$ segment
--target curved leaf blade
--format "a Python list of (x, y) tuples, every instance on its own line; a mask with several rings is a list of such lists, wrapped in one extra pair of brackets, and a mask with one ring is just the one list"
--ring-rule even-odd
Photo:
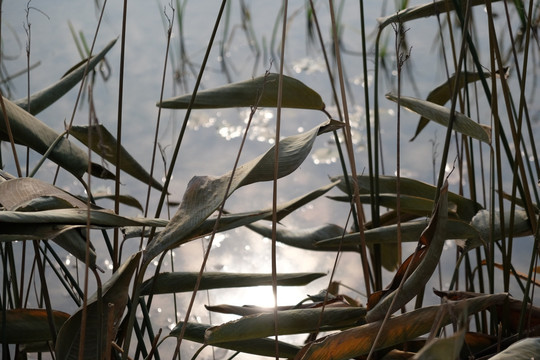
[[(363, 321), (366, 310), (365, 308), (349, 307), (345, 308), (325, 308), (323, 313), (321, 308), (300, 309), (277, 311), (278, 335), (284, 335), (314, 332), (319, 330), (323, 331), (328, 328), (338, 328), (349, 327)], [(248, 340), (270, 336), (274, 334), (274, 312), (269, 312), (245, 316), (237, 320), (209, 328), (205, 334), (205, 343), (210, 344), (218, 344), (223, 342)]]
[[(379, 23), (379, 29), (381, 29), (392, 23), (396, 23), (400, 22), (403, 23), (425, 17), (432, 16), (455, 10), (453, 1), (440, 0), (429, 3), (408, 8), (400, 11), (395, 14), (385, 17), (376, 19)], [(484, 5), (486, 1), (478, 0), (471, 0), (471, 6)], [(492, 0), (493, 3), (499, 0)]]
[[(162, 252), (180, 245), (188, 240), (187, 236), (200, 226), (220, 205), (224, 199), (232, 194), (238, 188), (252, 183), (272, 180), (274, 171), (275, 151), (273, 147), (264, 154), (238, 167), (231, 181), (232, 171), (219, 177), (197, 176), (191, 179), (186, 190), (180, 207), (169, 223), (148, 246), (142, 261), (146, 264)], [(281, 178), (291, 173), (298, 168), (308, 155), (316, 138), (320, 134), (343, 124), (332, 121), (318, 126), (305, 133), (288, 137), (280, 141), (279, 146), (278, 172), (277, 177)], [(229, 181), (231, 182), (229, 193), (226, 193)]]
[(150, 184), (160, 192), (163, 188), (160, 182), (152, 178), (143, 166), (139, 164), (123, 146), (121, 146), (120, 153), (120, 162), (116, 156), (116, 151), (117, 143), (116, 138), (101, 124), (90, 126), (72, 126), (69, 131), (75, 138), (112, 164), (119, 167), (125, 172), (137, 179), (146, 184)]
[[(414, 179), (401, 177), (400, 180), (400, 191), (402, 195), (407, 195), (419, 197), (427, 199), (434, 199), (437, 191), (436, 186)], [(457, 205), (456, 214), (463, 220), (470, 221), (483, 206), (471, 200), (453, 192), (448, 192), (448, 201)], [(380, 193), (384, 193), (395, 194), (397, 178), (394, 176), (379, 176), (379, 189)], [(357, 177), (360, 194), (370, 194), (370, 180), (368, 175), (361, 175)], [(339, 180), (338, 188), (345, 193), (347, 192), (346, 186), (342, 176), (330, 178), (332, 181)]]
[[(5, 98), (3, 99), (15, 143), (27, 146), (39, 153), (43, 155), (55, 142), (59, 136), (57, 132), (12, 102)], [(49, 159), (79, 178), (87, 171), (88, 165), (88, 158), (87, 153), (65, 138), (61, 138), (49, 155)], [(3, 112), (0, 112), (0, 140), (9, 140), (7, 133)]]
[[(196, 94), (196, 98), (192, 109), (205, 109), (239, 107), (250, 107), (254, 106), (263, 107), (277, 107), (277, 99), (279, 74), (271, 73), (253, 79), (226, 85), (217, 88), (200, 91)], [(296, 79), (283, 75), (283, 89), (282, 102), (281, 106), (284, 108), (293, 108), (322, 110), (326, 107), (320, 95), (310, 88)], [(186, 109), (189, 105), (192, 95), (188, 94), (161, 101), (161, 108), (182, 109)]]
[[(141, 289), (141, 295), (160, 294), (166, 294), (180, 292), (190, 292), (194, 289), (199, 273), (197, 272), (168, 272), (161, 273), (143, 282)], [(199, 288), (201, 290), (241, 287), (272, 285), (272, 274), (238, 273), (206, 272), (201, 277)], [(317, 279), (326, 275), (325, 273), (291, 273), (289, 274), (277, 274), (277, 285), (282, 286), (300, 286), (305, 285)]]
[[(456, 84), (456, 74), (454, 74), (444, 83), (437, 87), (428, 94), (426, 101), (440, 105), (443, 105), (451, 99), (453, 86)], [(477, 81), (481, 79), (490, 77), (490, 73), (485, 72), (481, 74), (474, 72), (461, 72), (457, 84), (459, 90), (469, 83)], [(422, 116), (419, 121), (417, 128), (413, 137), (410, 141), (413, 141), (429, 122), (430, 121), (426, 117)]]
[[(35, 115), (47, 108), (64, 95), (78, 83), (83, 77), (88, 62), (84, 61), (77, 68), (66, 75), (56, 83), (46, 88), (31, 95), (30, 100), (30, 114)], [(109, 50), (113, 47), (116, 42), (116, 39), (108, 43), (99, 53), (92, 57), (88, 63), (88, 72), (92, 70), (105, 56)], [(13, 102), (25, 110), (28, 110), (28, 98), (23, 98)]]
[[(409, 109), (417, 113), (426, 118), (446, 127), (448, 127), (450, 116), (450, 110), (445, 107), (428, 101), (410, 97), (402, 96), (399, 99), (400, 105)], [(489, 127), (485, 125), (480, 125), (462, 113), (456, 112), (455, 120), (453, 126), (453, 130), (457, 131), (463, 134), (481, 141), (487, 144), (490, 144), (491, 138)], [(390, 93), (385, 96), (391, 101), (398, 102), (398, 98), (394, 94)]]

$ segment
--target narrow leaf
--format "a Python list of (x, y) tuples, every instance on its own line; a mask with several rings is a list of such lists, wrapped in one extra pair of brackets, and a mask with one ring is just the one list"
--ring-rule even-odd
[[(4, 97), (4, 102), (11, 129), (15, 143), (27, 146), (39, 153), (43, 155), (57, 139), (59, 135), (56, 131), (21, 108)], [(79, 178), (87, 171), (88, 165), (88, 158), (87, 153), (65, 138), (61, 138), (49, 155), (49, 159)], [(0, 111), (0, 140), (8, 140), (7, 132), (3, 112)]]
[[(279, 325), (278, 331), (278, 335), (296, 334), (323, 331), (327, 328), (340, 328), (352, 326), (359, 322), (364, 322), (365, 308), (350, 308), (325, 308), (323, 313), (321, 308), (278, 311), (277, 316), (277, 321)], [(210, 344), (214, 344), (224, 342), (245, 340), (268, 337), (274, 334), (274, 312), (246, 316), (234, 321), (210, 328), (206, 331), (205, 338), (205, 343)]]
[[(116, 152), (117, 142), (114, 136), (101, 124), (90, 126), (72, 126), (69, 131), (77, 139), (112, 164), (121, 168), (121, 169), (135, 178), (146, 184), (150, 183), (155, 188), (161, 191), (163, 187), (160, 182), (150, 177), (150, 175), (143, 166), (138, 163), (122, 145), (120, 155), (120, 162), (116, 157)], [(89, 131), (92, 139), (90, 144)]]
[[(254, 106), (263, 107), (277, 107), (277, 101), (279, 74), (270, 73), (266, 75), (249, 80), (231, 84), (212, 89), (200, 91), (196, 94), (196, 98), (192, 109), (228, 108), (233, 107), (250, 107)], [(282, 102), (281, 106), (285, 108), (294, 108), (322, 110), (326, 107), (319, 94), (301, 82), (293, 78), (287, 76), (283, 76), (283, 89)], [(192, 95), (189, 94), (165, 100), (161, 104), (162, 108), (186, 109), (190, 103)]]
[[(400, 105), (409, 109), (430, 120), (434, 121), (443, 126), (448, 127), (450, 116), (450, 110), (446, 107), (423, 100), (411, 97), (401, 96), (399, 100)], [(453, 130), (457, 131), (468, 136), (484, 142), (489, 145), (491, 141), (490, 128), (485, 125), (480, 125), (462, 113), (456, 112), (453, 126)], [(394, 94), (390, 93), (385, 96), (394, 102), (398, 102), (398, 98)]]
[[(444, 83), (440, 85), (429, 93), (426, 99), (426, 101), (440, 105), (443, 105), (451, 99), (453, 88), (456, 84), (456, 74), (454, 74)], [(474, 72), (461, 72), (457, 84), (458, 89), (461, 89), (469, 83), (477, 81), (481, 79), (490, 77), (490, 73), (486, 72), (482, 74)], [(419, 121), (417, 128), (413, 137), (410, 141), (413, 141), (429, 122), (430, 121), (426, 117), (422, 116)]]
[[(247, 341), (239, 341), (225, 342), (214, 345), (215, 346), (241, 352), (263, 356), (272, 357), (276, 357), (276, 343), (274, 339), (261, 338), (263, 339), (251, 339)], [(210, 325), (195, 323), (188, 323), (185, 330), (184, 339), (200, 343), (204, 343), (204, 335), (206, 330), (212, 326)], [(281, 341), (278, 341), (279, 352), (278, 356), (281, 358), (293, 358), (301, 348)], [(176, 337), (180, 335), (184, 322), (179, 322), (168, 335)]]
[[(128, 195), (122, 195), (122, 194), (118, 196), (118, 198), (120, 203), (129, 206), (133, 207), (143, 212), (144, 210), (143, 206), (141, 204), (137, 199), (132, 196)], [(116, 197), (116, 196), (112, 194), (108, 194), (94, 193), (93, 196), (94, 200), (108, 199), (114, 201)]]
[[(143, 282), (140, 295), (163, 294), (179, 292), (189, 292), (193, 291), (199, 274), (196, 272), (177, 272), (173, 273), (168, 272), (161, 273)], [(240, 287), (272, 285), (272, 274), (241, 274), (235, 273), (205, 272), (201, 279), (199, 290)], [(301, 286), (326, 275), (325, 273), (293, 273), (291, 274), (277, 274), (277, 285), (284, 286)]]
[[(403, 23), (425, 17), (433, 16), (455, 10), (453, 1), (442, 0), (407, 8), (387, 17), (376, 19), (379, 23), (379, 29), (381, 29), (392, 23)], [(481, 0), (471, 0), (471, 6), (481, 5), (485, 5), (485, 1)], [(493, 3), (499, 0), (492, 0)]]
[[(433, 185), (414, 179), (401, 177), (400, 180), (400, 194), (419, 197), (431, 200), (435, 198), (437, 189)], [(463, 220), (470, 221), (472, 218), (483, 206), (471, 200), (452, 192), (448, 192), (448, 201), (457, 205), (456, 214)], [(378, 176), (380, 194), (381, 193), (395, 194), (397, 178), (394, 176)], [(369, 176), (365, 175), (357, 176), (357, 181), (359, 188), (360, 194), (370, 194), (370, 181)], [(343, 176), (330, 178), (332, 181), (339, 180), (338, 188), (346, 193), (347, 191)], [(352, 177), (349, 179), (352, 181)]]
[[(478, 231), (473, 227), (467, 223), (462, 221), (449, 219), (446, 231), (445, 239), (470, 239), (471, 241), (467, 243), (469, 249), (481, 245), (480, 238)], [(366, 244), (393, 244), (397, 243), (397, 225), (393, 224), (364, 231)], [(360, 238), (360, 233), (349, 233), (342, 238), (341, 236), (318, 241), (315, 244), (318, 249), (327, 251), (336, 250), (341, 242), (344, 249), (348, 249), (356, 244), (359, 244)], [(401, 224), (401, 232), (402, 242), (416, 242), (427, 225), (427, 221), (423, 220), (411, 221)]]
[[(70, 72), (63, 77), (56, 83), (38, 92), (31, 95), (30, 100), (30, 114), (35, 115), (50, 106), (75, 86), (78, 82), (82, 80), (87, 65), (87, 61), (83, 61), (76, 69)], [(107, 52), (113, 47), (116, 42), (116, 39), (107, 44), (104, 49), (90, 59), (88, 63), (88, 73), (98, 64), (103, 60)], [(28, 109), (28, 99), (26, 97), (15, 101), (15, 104), (26, 110)]]
[[(307, 229), (292, 229), (280, 227), (276, 231), (276, 241), (302, 249), (320, 251), (327, 251), (330, 249), (325, 249), (317, 246), (317, 242), (331, 238), (337, 238), (338, 243), (344, 233), (344, 229), (337, 225), (331, 224), (326, 224), (319, 227)], [(248, 228), (265, 237), (270, 238), (272, 237), (272, 228), (258, 224), (249, 224)], [(345, 251), (357, 251), (358, 249), (357, 245), (349, 243), (349, 246), (345, 246), (340, 250)], [(336, 244), (336, 248), (340, 245)]]

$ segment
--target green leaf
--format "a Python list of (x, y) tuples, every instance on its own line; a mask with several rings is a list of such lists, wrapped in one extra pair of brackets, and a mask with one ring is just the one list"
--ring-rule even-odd
[[(0, 336), (0, 344), (4, 338), (7, 344), (24, 344), (50, 341), (54, 338), (51, 335), (47, 312), (45, 309), (26, 309), (9, 309), (5, 311), (5, 331), (4, 336)], [(69, 317), (69, 314), (59, 311), (52, 311), (55, 328), (58, 330)], [(0, 310), (0, 323), (4, 324), (3, 316), (4, 312)]]
[[(451, 99), (453, 86), (455, 86), (456, 76), (454, 73), (445, 83), (440, 85), (429, 93), (426, 99), (426, 101), (440, 105), (443, 105)], [(457, 86), (459, 90), (469, 83), (477, 81), (481, 79), (490, 77), (490, 73), (484, 72), (486, 73), (481, 74), (474, 72), (461, 72)], [(410, 141), (413, 141), (429, 122), (429, 119), (423, 116), (419, 120), (416, 131), (413, 137)]]
[[(445, 107), (428, 101), (410, 97), (402, 96), (398, 99), (400, 105), (417, 113), (430, 120), (434, 121), (443, 126), (448, 127), (450, 116), (450, 110)], [(457, 131), (468, 136), (484, 142), (489, 145), (491, 141), (490, 128), (486, 125), (480, 125), (462, 113), (456, 112), (453, 126), (453, 130)], [(391, 93), (390, 93), (385, 96), (391, 101), (398, 102), (397, 96)]]
[(354, 358), (369, 353), (377, 336), (378, 340), (374, 350), (386, 348), (412, 340), (431, 331), (435, 321), (443, 327), (455, 320), (455, 315), (464, 312), (470, 315), (494, 305), (502, 305), (507, 298), (508, 294), (492, 294), (450, 303), (422, 308), (397, 316), (389, 318), (382, 329), (380, 337), (378, 335), (382, 324), (382, 320), (345, 330), (339, 333), (332, 334), (322, 339), (307, 345), (301, 350), (302, 355), (296, 359), (301, 360), (342, 360)]
[[(322, 308), (317, 308), (286, 310), (277, 312), (278, 331), (278, 335), (283, 335), (316, 332), (317, 331), (324, 331), (329, 328), (334, 329), (353, 326), (359, 322), (363, 323), (366, 309), (354, 307), (338, 308), (326, 307), (322, 313)], [(230, 341), (237, 341), (261, 338), (274, 335), (274, 312), (269, 312), (245, 316), (237, 320), (233, 321), (217, 326), (209, 328), (206, 332), (205, 337), (205, 343), (210, 344), (217, 344)]]
[[(241, 352), (263, 356), (272, 357), (276, 357), (276, 344), (275, 339), (262, 338), (264, 339), (251, 339), (247, 341), (238, 341), (224, 342), (212, 346), (215, 346)], [(212, 326), (210, 325), (195, 323), (188, 323), (184, 335), (184, 339), (200, 343), (204, 343), (204, 335), (206, 330)], [(293, 358), (298, 352), (300, 348), (296, 346), (280, 341), (278, 341), (280, 358)], [(169, 336), (179, 337), (184, 323), (180, 321), (170, 333)]]
[[(177, 212), (162, 232), (148, 245), (142, 261), (146, 264), (162, 252), (178, 246), (189, 240), (187, 236), (200, 226), (213, 212), (217, 210), (224, 199), (232, 194), (236, 189), (252, 183), (272, 180), (274, 176), (275, 151), (273, 147), (264, 154), (238, 167), (234, 174), (231, 182), (231, 172), (218, 177), (198, 176), (191, 179), (184, 194), (183, 200)], [(332, 121), (324, 125), (320, 125), (307, 132), (282, 139), (279, 143), (278, 178), (284, 177), (297, 169), (308, 155), (318, 134), (334, 129), (338, 126), (343, 126), (338, 122)], [(230, 181), (231, 185), (227, 194), (227, 188)]]
[[(30, 114), (35, 115), (37, 114), (51, 105), (64, 95), (78, 83), (83, 78), (86, 67), (88, 63), (88, 73), (99, 63), (103, 60), (107, 52), (113, 47), (116, 42), (116, 39), (107, 44), (103, 50), (91, 58), (89, 62), (85, 60), (74, 70), (70, 72), (63, 77), (56, 83), (30, 96)], [(17, 105), (26, 110), (28, 109), (28, 98), (25, 97), (14, 102)]]
[[(267, 75), (248, 80), (198, 92), (193, 105), (193, 109), (228, 108), (233, 107), (276, 107), (278, 90), (279, 74), (269, 73)], [(282, 107), (287, 108), (293, 108), (323, 110), (325, 105), (319, 94), (301, 82), (295, 79), (284, 75), (283, 80)], [(189, 94), (165, 100), (161, 104), (162, 108), (186, 109), (190, 103), (192, 95)]]
[[(102, 287), (102, 298), (99, 298), (97, 293), (88, 299), (85, 331), (83, 359), (102, 359), (107, 352), (107, 347), (115, 337), (127, 303), (129, 287), (132, 276), (138, 265), (142, 253), (138, 252), (130, 257), (112, 276)], [(79, 349), (82, 324), (83, 309), (81, 308), (68, 319), (61, 328), (58, 334), (55, 350), (56, 358), (61, 359), (79, 359)]]
[[(116, 152), (117, 142), (114, 136), (101, 124), (90, 126), (72, 126), (68, 132), (74, 137), (115, 166), (120, 166), (121, 169), (135, 178), (146, 184), (150, 184), (155, 188), (161, 191), (163, 188), (160, 182), (150, 177), (150, 175), (126, 150), (121, 146), (120, 155), (121, 162), (116, 157)], [(89, 131), (91, 133), (89, 139)]]
[(500, 352), (494, 356), (489, 359), (492, 360), (527, 360), (537, 358), (540, 353), (540, 338), (536, 337), (534, 338), (528, 338), (518, 341), (511, 345), (506, 349)]
[[(143, 282), (141, 289), (141, 295), (160, 294), (164, 294), (180, 292), (190, 292), (194, 289), (199, 273), (197, 272), (168, 272), (161, 273)], [(256, 286), (272, 285), (272, 274), (246, 274), (215, 272), (205, 272), (202, 276), (201, 281), (199, 286), (199, 290)], [(325, 273), (293, 273), (291, 274), (277, 274), (277, 284), (281, 286), (301, 286), (326, 275)]]

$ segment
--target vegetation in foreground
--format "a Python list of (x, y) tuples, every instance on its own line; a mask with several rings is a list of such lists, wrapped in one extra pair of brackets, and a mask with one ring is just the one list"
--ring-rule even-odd
[[(288, 15), (286, 1), (276, 22), (275, 38), (282, 36), (281, 45), (273, 46), (279, 70), (203, 91), (198, 87), (215, 37), (213, 32), (194, 87), (185, 95), (157, 101), (159, 108), (182, 109), (185, 117), (170, 160), (164, 184), (154, 179), (154, 160), (149, 170), (135, 160), (106, 126), (91, 121), (84, 127), (67, 122), (65, 130), (54, 129), (39, 120), (39, 113), (62, 98), (72, 87), (91, 93), (95, 70), (103, 64), (110, 49), (123, 43), (115, 40), (102, 49), (89, 48), (90, 57), (73, 67), (61, 80), (40, 92), (19, 100), (8, 99), (5, 82), (2, 89), (0, 130), (4, 166), (16, 174), (2, 170), (0, 181), (0, 244), (3, 280), (0, 335), (4, 358), (25, 358), (34, 352), (57, 359), (159, 358), (163, 338), (177, 338), (175, 356), (180, 354), (184, 340), (232, 350), (233, 358), (237, 353), (296, 359), (399, 358), (530, 358), (540, 355), (540, 311), (533, 303), (538, 245), (538, 180), (540, 173), (530, 109), (534, 106), (534, 91), (526, 83), (530, 59), (539, 54), (536, 33), (539, 18), (537, 3), (507, 3), (441, 1), (404, 9), (380, 20), (372, 46), (366, 38), (362, 10), (359, 14), (363, 55), (374, 46), (374, 89), (368, 86), (368, 55), (362, 57), (362, 65), (352, 70), (364, 77), (368, 168), (365, 174), (357, 170), (341, 58), (340, 27), (332, 6), (322, 15), (310, 0), (304, 9), (312, 38), (323, 43), (317, 17), (331, 17), (333, 48), (320, 47), (327, 61), (334, 99), (325, 99), (305, 84), (283, 73)], [(192, 110), (245, 107), (251, 111), (244, 134), (249, 134), (251, 121), (260, 108), (276, 108), (275, 144), (257, 158), (236, 165), (222, 176), (193, 176), (174, 215), (169, 221), (160, 217)], [(400, 174), (399, 136), (395, 176), (381, 171), (379, 95), (379, 73), (397, 72), (395, 90), (385, 96), (396, 103), (398, 134), (402, 107), (420, 114), (416, 137), (430, 121), (442, 125), (446, 131), (434, 186)], [(274, 182), (296, 171), (310, 154), (317, 136), (334, 137), (344, 173), (334, 175), (328, 184), (280, 204), (274, 190), (271, 208), (239, 213), (226, 212), (226, 203), (236, 190), (261, 182)], [(325, 275), (330, 278), (326, 291), (286, 307), (263, 308), (226, 305), (208, 307), (208, 311), (237, 314), (239, 319), (218, 325), (189, 322), (196, 291), (266, 285), (299, 287)], [(447, 63), (447, 81), (435, 87), (425, 100), (401, 93), (402, 70), (412, 56), (406, 40), (407, 25), (429, 16), (440, 19), (441, 55)], [(366, 296), (356, 300), (340, 292), (339, 280), (323, 273), (276, 273), (276, 241), (310, 251), (359, 252)], [(206, 272), (205, 265), (216, 234), (243, 226), (272, 240), (272, 274)], [(324, 200), (350, 208), (350, 223), (324, 225), (311, 231), (278, 228), (278, 222), (303, 206), (327, 194), (333, 188), (343, 193)], [(40, 161), (34, 169), (25, 169), (20, 156), (28, 149), (66, 171), (88, 189), (84, 198), (39, 179)], [(148, 313), (155, 296), (172, 296), (185, 292), (193, 295), (182, 311), (185, 315), (170, 332), (154, 329)], [(159, 271), (168, 252), (203, 236), (210, 239), (199, 272)], [(441, 304), (424, 306), (424, 292), (442, 257), (444, 244), (449, 238), (457, 244), (455, 268), (450, 286), (435, 290)], [(324, 112), (329, 120), (294, 136), (280, 137), (281, 111), (284, 107)], [(145, 207), (136, 198), (120, 193), (119, 176), (121, 170), (149, 186)], [(50, 270), (80, 309), (68, 315), (51, 302)], [(90, 179), (108, 179), (115, 184), (114, 210), (97, 206)], [(113, 276), (102, 280), (92, 240), (98, 236), (105, 241), (113, 266)], [(489, 31), (489, 66), (479, 60), (475, 26)], [(79, 279), (57, 254), (65, 250), (82, 263), (83, 274)], [(451, 151), (457, 154), (455, 164), (460, 184), (449, 186), (446, 168)], [(121, 238), (141, 238), (140, 251), (121, 256)], [(530, 259), (514, 259), (512, 253), (517, 241), (530, 245)], [(141, 208), (145, 217), (130, 217), (119, 214), (120, 204)], [(506, 54), (498, 29), (512, 33), (515, 23), (519, 25)], [(169, 8), (180, 30), (186, 1)], [(281, 335), (306, 334), (306, 342), (301, 345), (284, 342)], [(383, 37), (395, 36), (395, 66), (388, 65), (390, 47)], [(148, 215), (150, 191), (161, 193), (154, 215)], [(246, 33), (251, 37), (248, 6), (242, 1)], [(493, 9), (509, 19), (495, 27)], [(478, 108), (478, 102), (489, 104), (489, 120)], [(390, 283), (383, 284), (383, 268), (394, 273)], [(106, 160), (109, 167), (92, 161), (91, 152)], [(417, 245), (412, 253), (403, 253), (406, 241)], [(517, 284), (522, 293), (509, 295), (510, 284)], [(98, 287), (94, 294), (87, 287), (92, 276)], [(526, 274), (515, 269), (517, 262), (528, 265)], [(324, 102), (336, 104), (336, 114), (331, 114)], [(477, 7), (484, 6), (485, 13), (478, 17)], [(501, 281), (505, 292), (495, 291)], [(158, 148), (156, 139), (153, 148), (154, 159)], [(157, 272), (148, 270), (157, 261)], [(504, 71), (511, 65), (513, 76)], [(173, 24), (168, 22), (169, 40)]]

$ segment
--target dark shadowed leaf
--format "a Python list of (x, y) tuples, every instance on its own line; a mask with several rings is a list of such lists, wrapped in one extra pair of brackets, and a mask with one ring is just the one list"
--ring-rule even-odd
[[(375, 346), (375, 350), (382, 349), (414, 339), (431, 331), (435, 320), (440, 321), (440, 326), (444, 326), (454, 321), (456, 317), (465, 312), (470, 315), (496, 304), (503, 304), (508, 294), (491, 294), (472, 299), (467, 299), (459, 302), (421, 308), (398, 316), (389, 318), (385, 325)], [(297, 356), (295, 360), (344, 360), (367, 354), (373, 346), (383, 320), (356, 327), (334, 334), (305, 346)]]
[[(223, 214), (218, 227), (217, 232), (233, 229), (242, 226), (248, 225), (260, 220), (270, 220), (272, 216), (272, 209), (265, 209), (261, 210), (243, 213), (227, 214)], [(315, 199), (323, 195), (335, 185), (335, 183), (331, 183), (287, 202), (278, 205), (276, 210), (278, 222), (284, 218), (295, 210)], [(216, 218), (212, 217), (207, 219), (191, 233), (185, 236), (187, 238), (194, 238), (209, 234), (214, 229)], [(131, 227), (123, 229), (124, 234), (126, 238), (140, 237), (142, 233), (142, 228)], [(145, 229), (145, 236), (150, 235), (148, 229)]]
[[(57, 132), (12, 102), (4, 98), (4, 102), (11, 129), (15, 143), (27, 146), (39, 153), (43, 155), (56, 140), (60, 136)], [(79, 178), (87, 171), (88, 165), (88, 158), (87, 153), (65, 138), (61, 138), (49, 155), (49, 159)], [(0, 140), (4, 140), (9, 141), (3, 112), (0, 112)]]
[[(512, 332), (519, 332), (519, 323), (520, 317), (523, 307), (523, 301), (510, 297), (509, 295), (508, 300), (505, 304), (495, 306), (498, 318), (503, 321), (508, 325)], [(434, 293), (438, 296), (447, 298), (453, 301), (458, 301), (464, 299), (476, 298), (484, 295), (479, 293), (460, 291), (440, 291), (434, 290)], [(528, 305), (528, 309), (525, 312), (525, 318), (528, 319), (528, 324), (532, 327), (540, 326), (540, 307)]]
[[(276, 232), (276, 240), (282, 243), (299, 248), (303, 249), (321, 251), (326, 251), (333, 250), (322, 248), (317, 246), (317, 242), (331, 238), (338, 238), (335, 251), (338, 248), (340, 239), (344, 232), (343, 228), (337, 225), (331, 224), (326, 224), (319, 227), (307, 229), (294, 229), (282, 227), (279, 227)], [(272, 228), (258, 224), (252, 224), (247, 226), (250, 229), (265, 237), (270, 238), (272, 237)], [(357, 245), (349, 243), (348, 246), (345, 246), (340, 250), (345, 251), (358, 251)]]
[[(400, 96), (399, 101), (400, 105), (413, 111), (424, 117), (437, 123), (447, 128), (450, 120), (450, 109), (440, 105), (425, 100), (404, 96)], [(463, 134), (475, 139), (482, 141), (487, 144), (490, 144), (491, 140), (490, 128), (485, 125), (480, 125), (462, 113), (456, 112), (452, 129)], [(391, 93), (390, 93), (385, 96), (392, 101), (397, 102), (397, 96)]]
[[(433, 200), (436, 195), (436, 187), (430, 184), (410, 178), (406, 178), (400, 177), (400, 194), (407, 195)], [(482, 207), (481, 205), (456, 193), (448, 192), (448, 199), (450, 203), (456, 204), (457, 208), (456, 212), (461, 220), (470, 221), (472, 218)], [(397, 178), (394, 176), (379, 176), (378, 180), (379, 189), (380, 193), (396, 194), (396, 184)], [(362, 175), (357, 177), (360, 194), (370, 194), (370, 180), (368, 175)], [(343, 176), (330, 178), (332, 181), (339, 180), (338, 188), (346, 193), (347, 191)]]
[[(10, 309), (5, 311), (6, 319), (5, 339), (6, 343), (13, 344), (24, 344), (50, 341), (52, 340), (47, 312), (45, 309)], [(53, 311), (54, 323), (57, 331), (69, 317), (69, 314), (59, 311)], [(3, 316), (4, 312), (0, 312), (0, 323), (4, 323)], [(0, 336), (0, 344), (4, 338), (4, 336)]]
[[(230, 180), (232, 173), (230, 172), (218, 177), (198, 176), (191, 179), (185, 192), (182, 203), (177, 212), (166, 227), (148, 246), (142, 262), (147, 263), (162, 252), (178, 246), (189, 240), (188, 236), (203, 223), (218, 208), (225, 198), (229, 196), (238, 188), (252, 183), (272, 180), (274, 171), (275, 151), (273, 147), (264, 154), (238, 167), (235, 172), (232, 181)], [(341, 126), (341, 123), (333, 121), (316, 127), (307, 132), (282, 139), (279, 144), (279, 159), (277, 159), (279, 165), (277, 177), (280, 178), (289, 174), (298, 168), (310, 152), (317, 135)], [(227, 194), (227, 185), (231, 181), (231, 186)]]
[[(379, 23), (379, 28), (381, 29), (392, 23), (396, 23), (400, 22), (403, 23), (425, 17), (428, 17), (454, 10), (454, 2), (450, 1), (443, 0), (439, 1), (436, 1), (412, 7), (407, 8), (387, 17), (376, 19)], [(471, 0), (471, 6), (481, 5), (485, 5), (485, 1), (479, 0)], [(492, 0), (492, 2), (496, 2), (498, 0)]]
[[(349, 327), (364, 322), (365, 308), (347, 307), (349, 308), (325, 308), (321, 315), (322, 308), (286, 310), (277, 312), (278, 330), (278, 335), (282, 335), (315, 332), (321, 330), (343, 328)], [(274, 334), (274, 312), (246, 316), (234, 321), (229, 322), (221, 325), (212, 327), (207, 330), (205, 336), (205, 343), (210, 344), (215, 344), (223, 342), (245, 340), (268, 337)]]
[[(145, 211), (144, 210), (141, 204), (135, 197), (128, 195), (119, 195), (118, 197), (120, 203), (129, 206), (133, 207), (141, 211)], [(115, 195), (111, 194), (94, 193), (93, 196), (95, 201), (97, 201), (103, 199), (108, 199), (114, 201), (115, 199)]]
[[(114, 46), (116, 39), (107, 44), (103, 50), (91, 58), (87, 65), (87, 61), (83, 61), (78, 67), (64, 76), (56, 83), (30, 96), (30, 113), (34, 116), (51, 105), (65, 94), (77, 84), (83, 78), (86, 66), (88, 67), (88, 72), (90, 72), (105, 56), (108, 51)], [(28, 98), (23, 98), (15, 101), (15, 104), (26, 110), (28, 109)]]
[(150, 175), (143, 166), (141, 166), (122, 146), (120, 154), (121, 162), (116, 157), (116, 152), (117, 142), (114, 136), (101, 124), (90, 126), (72, 126), (69, 132), (76, 138), (99, 155), (115, 166), (120, 166), (121, 169), (135, 178), (146, 184), (150, 183), (155, 189), (162, 190), (162, 186), (160, 182), (150, 177)]
[[(264, 107), (277, 107), (277, 101), (279, 74), (270, 73), (264, 76), (207, 90), (199, 91), (193, 105), (193, 109), (225, 108), (236, 107), (249, 107), (253, 106)], [(297, 108), (306, 109), (323, 110), (325, 106), (319, 94), (296, 79), (283, 75), (283, 84), (282, 107), (287, 108)], [(165, 100), (160, 104), (163, 108), (186, 109), (190, 103), (192, 95), (189, 94)]]
[[(158, 275), (147, 280), (142, 284), (141, 295), (158, 294), (163, 294), (179, 292), (191, 292), (194, 288), (199, 274), (196, 272), (180, 272), (170, 273), (159, 273)], [(205, 272), (201, 279), (199, 290), (239, 287), (259, 286), (266, 285), (272, 285), (272, 274), (225, 273), (217, 272)], [(301, 286), (326, 275), (325, 273), (293, 273), (291, 274), (277, 274), (277, 284), (281, 286)]]
[[(458, 220), (450, 220), (449, 218), (445, 238), (448, 239), (470, 239), (471, 241), (468, 245), (473, 248), (480, 245), (479, 235), (475, 228), (465, 222)], [(397, 243), (397, 225), (389, 225), (367, 230), (364, 232), (365, 238), (367, 244), (383, 244), (388, 243), (393, 244)], [(324, 240), (317, 241), (316, 246), (319, 250), (328, 250), (326, 251), (336, 250), (341, 242), (344, 248), (347, 249), (360, 242), (360, 233), (349, 233), (342, 237), (329, 238)], [(416, 242), (427, 225), (427, 221), (423, 220), (411, 221), (401, 224), (401, 238), (402, 242)]]
[[(225, 342), (214, 345), (215, 346), (245, 353), (253, 354), (262, 356), (275, 357), (276, 353), (276, 346), (275, 339), (270, 339), (264, 338), (262, 339), (251, 339), (247, 341), (239, 341)], [(200, 343), (204, 343), (204, 335), (206, 330), (212, 325), (188, 323), (184, 335), (184, 339)], [(300, 348), (296, 346), (280, 341), (279, 342), (279, 358), (292, 358), (297, 354)], [(176, 337), (180, 335), (184, 323), (180, 321), (168, 336), (172, 336)]]
[[(84, 352), (83, 359), (102, 359), (107, 347), (107, 339), (114, 339), (128, 299), (128, 291), (132, 276), (139, 263), (141, 252), (131, 256), (112, 276), (103, 286), (101, 300), (96, 293), (88, 299), (84, 344)], [(80, 341), (83, 309), (81, 308), (68, 319), (61, 328), (58, 334), (55, 350), (56, 355), (58, 359), (80, 359), (78, 354)], [(108, 323), (113, 324), (112, 329), (108, 329)]]

